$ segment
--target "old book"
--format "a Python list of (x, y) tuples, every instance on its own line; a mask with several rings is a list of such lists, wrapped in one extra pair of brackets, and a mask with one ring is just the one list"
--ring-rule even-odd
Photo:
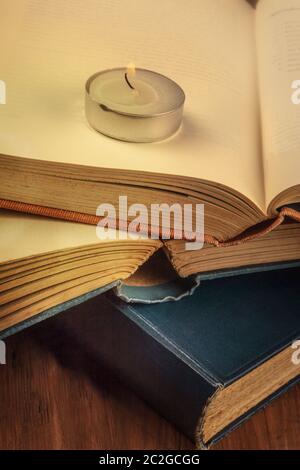
[(116, 285), (133, 274), (161, 245), (160, 241), (155, 241), (148, 239), (136, 241), (129, 240), (122, 243), (107, 240), (100, 243), (96, 236), (95, 228), (91, 226), (2, 211), (0, 215), (1, 230), (0, 239), (0, 331), (22, 323), (48, 311), (52, 308), (58, 308), (62, 304), (66, 305), (82, 302), (86, 299), (86, 295), (93, 296)]
[[(204, 282), (193, 295), (178, 302), (155, 305), (132, 305), (124, 303), (110, 293), (102, 295), (60, 315), (54, 323), (49, 322), (49, 341), (54, 340), (53, 335), (63, 342), (65, 336), (72, 340), (77, 349), (93, 358), (94, 370), (98, 366), (100, 375), (103, 366), (112, 370), (138, 394), (188, 436), (196, 441), (198, 447), (208, 447), (294, 384), (300, 380), (300, 327), (298, 287), (300, 268), (247, 275)], [(16, 332), (15, 327), (0, 335), (0, 338)], [(281, 422), (283, 428), (289, 427), (289, 423)]]
[[(129, 305), (109, 293), (85, 305), (89, 314), (81, 312), (83, 328), (89, 345), (101, 364), (109, 367), (153, 407), (196, 442), (199, 448), (209, 447), (300, 379), (300, 329), (298, 284), (300, 271), (295, 269), (255, 274), (203, 282), (194, 295), (178, 302), (155, 305)], [(66, 328), (72, 329), (72, 314), (66, 321)], [(87, 316), (92, 326), (87, 327)], [(94, 331), (89, 337), (88, 331)]]
[[(299, 49), (300, 0), (260, 0), (255, 10), (246, 0), (190, 0), (174, 8), (173, 0), (164, 0), (153, 6), (147, 0), (110, 2), (95, 0), (58, 0), (39, 2), (32, 0), (3, 0), (1, 4), (0, 41), (3, 45), (0, 57), (0, 79), (6, 86), (6, 105), (0, 105), (0, 207), (86, 223), (97, 224), (96, 209), (100, 203), (111, 203), (118, 209), (119, 195), (127, 195), (128, 205), (137, 201), (150, 209), (151, 203), (205, 204), (205, 249), (192, 252), (185, 250), (184, 240), (163, 240), (165, 251), (180, 277), (247, 266), (300, 260), (300, 217), (297, 204), (300, 200), (299, 117), (300, 107), (292, 103), (293, 85), (300, 67)], [(107, 138), (90, 128), (84, 116), (84, 87), (86, 79), (96, 71), (125, 65), (130, 61), (168, 76), (180, 84), (186, 93), (186, 102), (182, 127), (174, 137), (156, 144), (132, 144)], [(78, 246), (85, 246), (85, 235), (78, 235)], [(160, 248), (160, 241), (151, 241), (148, 246)], [(46, 229), (43, 234), (47, 253), (48, 234)], [(162, 220), (159, 233), (165, 228)], [(118, 241), (121, 251), (124, 242)], [(52, 250), (60, 250), (52, 244)]]
[(7, 211), (0, 211), (0, 308), (0, 334), (5, 334), (9, 330), (16, 331), (67, 309), (101, 293), (112, 288), (124, 300), (148, 303), (164, 302), (170, 300), (178, 300), (193, 293), (202, 279), (214, 279), (220, 277), (244, 274), (257, 271), (290, 268), (300, 264), (300, 261), (293, 261), (246, 266), (239, 268), (225, 269), (199, 273), (195, 276), (180, 277), (167, 258), (165, 250), (160, 240), (143, 239), (118, 241), (108, 240), (100, 242), (96, 236), (95, 227), (86, 225)]

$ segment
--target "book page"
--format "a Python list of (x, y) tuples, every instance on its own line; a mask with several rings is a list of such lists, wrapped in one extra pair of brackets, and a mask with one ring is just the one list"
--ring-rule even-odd
[(0, 235), (0, 264), (8, 261), (53, 251), (75, 248), (82, 246), (94, 244), (106, 243), (106, 240), (99, 240), (96, 235), (96, 227), (87, 225), (67, 222), (24, 214), (20, 214), (8, 211), (0, 210), (0, 224), (1, 228)]
[(107, 238), (98, 238), (96, 230), (96, 226), (73, 222), (66, 221), (3, 210), (0, 210), (0, 265), (9, 261), (39, 255), (50, 252), (68, 249), (77, 249), (83, 247), (94, 245), (105, 250), (113, 256), (114, 251), (120, 253), (124, 252), (124, 259), (130, 259), (128, 250), (134, 246), (134, 258), (138, 259), (138, 250), (140, 245), (141, 251), (145, 255), (145, 248), (151, 250), (153, 246), (159, 248), (161, 245), (160, 241), (148, 240), (145, 236), (137, 240), (130, 239), (126, 240), (119, 239), (118, 231), (111, 229), (107, 229)]
[[(1, 46), (0, 65), (0, 79), (5, 81), (7, 89), (7, 104), (0, 107), (0, 153), (53, 161), (91, 165), (108, 168), (145, 171), (195, 177), (217, 182), (241, 192), (264, 210), (265, 206), (259, 126), (259, 106), (257, 90), (255, 44), (255, 12), (246, 0), (96, 0), (1, 0), (0, 35)], [(185, 90), (186, 102), (182, 127), (175, 136), (162, 142), (153, 144), (136, 144), (117, 141), (101, 135), (89, 127), (84, 114), (84, 86), (89, 76), (100, 70), (124, 66), (133, 61), (136, 66), (162, 73), (177, 82)]]
[[(272, 199), (284, 190), (300, 184), (300, 99), (298, 104), (294, 103), (298, 91), (292, 87), (295, 81), (299, 81), (298, 90), (300, 86), (300, 0), (260, 0), (257, 9), (257, 41), (262, 118), (264, 157), (264, 166), (266, 197), (267, 204), (271, 203)], [(300, 185), (299, 187), (299, 202), (300, 200)]]

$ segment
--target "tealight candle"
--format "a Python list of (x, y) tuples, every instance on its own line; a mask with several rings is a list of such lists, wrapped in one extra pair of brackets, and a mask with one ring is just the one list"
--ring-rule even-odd
[(89, 78), (86, 84), (86, 117), (92, 127), (103, 134), (116, 139), (133, 142), (152, 142), (164, 139), (175, 133), (181, 125), (185, 96), (183, 90), (172, 80), (162, 75), (152, 71), (136, 68), (130, 65), (126, 68), (121, 68), (106, 70), (95, 74)]

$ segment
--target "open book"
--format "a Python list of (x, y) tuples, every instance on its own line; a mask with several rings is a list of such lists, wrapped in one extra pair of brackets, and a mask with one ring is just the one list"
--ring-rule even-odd
[[(103, 0), (45, 0), (2, 0), (0, 24), (0, 78), (6, 85), (6, 105), (0, 105), (0, 207), (81, 222), (94, 223), (97, 206), (104, 202), (118, 207), (119, 195), (127, 195), (129, 204), (138, 202), (149, 207), (153, 203), (205, 203), (205, 245), (203, 250), (189, 252), (184, 249), (184, 241), (169, 240), (164, 243), (172, 263), (181, 276), (238, 266), (300, 259), (300, 216), (296, 209), (300, 199), (300, 105), (294, 104), (292, 87), (300, 77), (300, 0), (260, 0), (255, 8), (245, 0), (188, 0), (184, 2), (133, 0), (107, 2)], [(137, 66), (159, 72), (175, 80), (185, 90), (186, 102), (182, 127), (173, 138), (154, 144), (135, 144), (113, 140), (98, 133), (89, 126), (84, 114), (84, 86), (88, 77), (99, 70), (123, 66), (133, 61)], [(152, 248), (161, 246), (160, 241), (136, 241)], [(48, 239), (51, 235), (45, 230), (40, 236)], [(84, 235), (77, 243), (85, 246)], [(125, 242), (118, 240), (119, 250)]]

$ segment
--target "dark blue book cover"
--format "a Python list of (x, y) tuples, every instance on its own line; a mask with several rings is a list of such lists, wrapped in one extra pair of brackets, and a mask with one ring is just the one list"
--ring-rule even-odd
[(138, 305), (126, 304), (111, 294), (106, 295), (107, 303), (101, 303), (99, 318), (102, 333), (99, 349), (102, 358), (156, 409), (180, 428), (185, 434), (195, 439), (199, 447), (206, 447), (217, 440), (300, 378), (300, 350), (296, 342), (300, 337), (300, 325), (299, 268), (231, 277), (203, 282), (193, 295), (176, 302)]

